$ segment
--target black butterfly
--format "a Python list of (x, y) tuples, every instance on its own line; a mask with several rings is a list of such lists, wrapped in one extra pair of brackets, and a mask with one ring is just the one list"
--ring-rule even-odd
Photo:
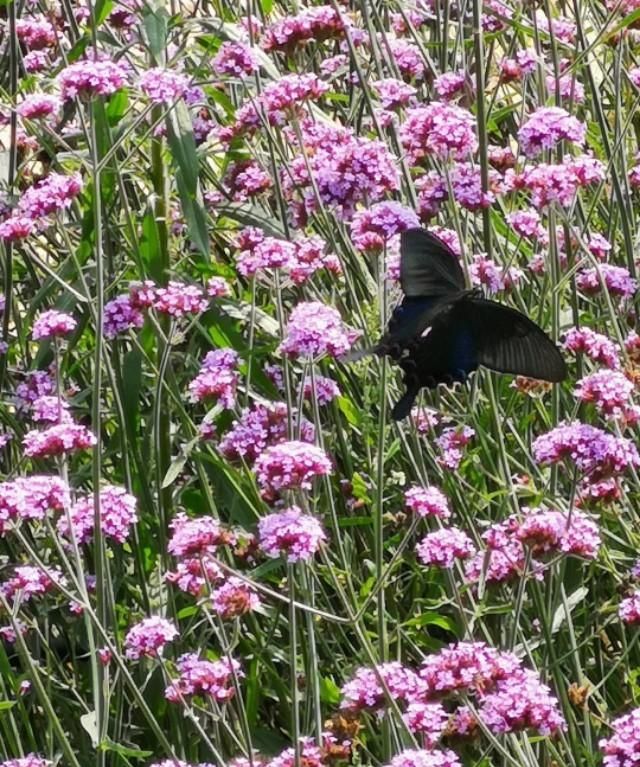
[(387, 355), (399, 364), (404, 372), (404, 381), (407, 391), (392, 410), (394, 420), (401, 420), (408, 415), (420, 388), (434, 388), (441, 383), (450, 385), (457, 381), (462, 382), (481, 365), (501, 373), (509, 373), (552, 382), (561, 382), (567, 375), (566, 365), (557, 347), (538, 325), (517, 310), (483, 298), (479, 289), (465, 290), (464, 275), (457, 258), (447, 245), (430, 232), (417, 227), (401, 233), (400, 280), (404, 298), (392, 313), (387, 331), (378, 344), (368, 351), (380, 356)]

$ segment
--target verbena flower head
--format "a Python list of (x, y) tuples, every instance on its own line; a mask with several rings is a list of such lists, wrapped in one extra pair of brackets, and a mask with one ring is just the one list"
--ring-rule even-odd
[(378, 95), (385, 110), (391, 110), (406, 106), (412, 102), (417, 92), (415, 87), (395, 78), (387, 78), (371, 82), (371, 87)]
[(249, 584), (237, 577), (230, 577), (224, 583), (213, 590), (211, 597), (214, 611), (223, 619), (228, 620), (241, 616), (256, 609), (260, 606), (260, 600), (257, 593)]
[(452, 471), (457, 469), (462, 461), (463, 456), (463, 452), (462, 448), (468, 444), (476, 432), (470, 427), (464, 426), (460, 427), (446, 427), (436, 441), (441, 453), (438, 462), (444, 467)]
[(244, 675), (238, 661), (224, 657), (216, 661), (202, 660), (196, 653), (188, 653), (181, 656), (177, 661), (177, 665), (180, 676), (165, 689), (165, 697), (172, 702), (180, 702), (184, 699), (196, 695), (210, 697), (222, 704), (235, 696), (235, 687), (233, 681), (234, 674), (237, 679), (241, 679)]
[[(121, 487), (110, 485), (100, 489), (99, 499), (101, 530), (105, 538), (121, 544), (127, 540), (131, 532), (131, 526), (137, 522), (136, 498)], [(95, 517), (94, 496), (88, 496), (77, 501), (71, 508), (69, 514), (74, 536), (77, 543), (82, 544), (89, 542), (93, 538)], [(59, 519), (57, 525), (58, 532), (64, 537), (70, 539), (69, 522), (66, 514), (62, 514)]]
[(476, 126), (475, 119), (471, 113), (461, 107), (436, 101), (427, 105), (408, 110), (406, 119), (400, 127), (400, 139), (412, 163), (419, 164), (426, 156), (433, 156), (443, 159), (465, 159), (477, 150), (478, 144), (475, 130)]
[(339, 357), (345, 354), (350, 348), (356, 336), (353, 331), (349, 331), (343, 323), (339, 312), (334, 308), (316, 301), (299, 303), (292, 311), (287, 325), (285, 338), (278, 349), (283, 353), (295, 357), (317, 358), (324, 355)]
[(190, 314), (199, 314), (208, 308), (209, 303), (200, 287), (177, 281), (170, 281), (166, 287), (154, 287), (153, 308), (158, 312), (178, 318)]
[(52, 95), (41, 93), (28, 95), (17, 105), (16, 110), (20, 117), (24, 119), (36, 120), (46, 118), (56, 118), (61, 108), (61, 100), (57, 97)]
[(498, 735), (526, 730), (533, 730), (542, 735), (552, 735), (566, 729), (566, 723), (561, 713), (557, 699), (552, 695), (548, 686), (542, 684), (536, 673), (528, 669), (521, 669), (507, 675), (498, 681), (494, 690), (490, 691), (484, 699), (480, 708), (480, 717), (489, 730)]
[(523, 123), (518, 132), (518, 136), (522, 150), (529, 157), (534, 157), (545, 149), (551, 149), (559, 142), (563, 140), (575, 143), (579, 145), (584, 144), (586, 133), (586, 125), (560, 107), (540, 107)]
[(605, 176), (605, 167), (602, 162), (588, 155), (581, 155), (576, 157), (565, 156), (561, 164), (549, 164), (541, 163), (527, 169), (520, 175), (515, 175), (508, 171), (506, 177), (515, 184), (515, 188), (528, 190), (531, 194), (531, 202), (534, 208), (541, 208), (555, 202), (564, 207), (572, 205), (579, 189), (604, 180)]
[(18, 407), (21, 409), (30, 409), (34, 402), (40, 397), (50, 395), (55, 392), (55, 381), (50, 371), (40, 370), (30, 371), (25, 374), (25, 380), (18, 384), (15, 391)]
[(73, 332), (77, 325), (76, 320), (69, 314), (55, 310), (48, 310), (41, 313), (33, 324), (32, 333), (33, 340), (42, 340), (57, 337), (63, 337)]
[(520, 237), (536, 240), (545, 238), (546, 230), (542, 225), (540, 216), (537, 210), (533, 209), (515, 211), (507, 215), (507, 220)]
[(424, 694), (429, 698), (438, 698), (459, 691), (483, 693), (495, 685), (499, 680), (507, 678), (520, 668), (520, 662), (515, 655), (495, 649), (482, 642), (460, 642), (456, 644), (451, 644), (432, 655), (428, 656), (420, 668), (419, 675), (426, 687)]
[(447, 498), (438, 488), (431, 486), (426, 487), (414, 486), (407, 490), (404, 494), (405, 506), (420, 517), (427, 517), (431, 516), (446, 519), (450, 517), (451, 513)]
[(64, 421), (41, 431), (33, 430), (24, 435), (23, 442), (25, 456), (39, 458), (47, 458), (90, 448), (97, 443), (96, 437), (83, 425), (68, 421)]
[(443, 751), (439, 750), (407, 749), (391, 759), (388, 767), (462, 767), (462, 763), (454, 752), (448, 749)]
[(570, 517), (558, 511), (543, 509), (524, 509), (525, 515), (523, 520), (519, 523), (515, 522), (514, 532), (517, 538), (525, 545), (531, 548), (535, 555), (551, 551), (558, 551), (588, 559), (593, 559), (597, 557), (601, 541), (598, 525), (583, 512), (574, 510)]
[(212, 517), (188, 517), (184, 512), (180, 512), (174, 517), (169, 526), (172, 534), (167, 547), (169, 553), (177, 557), (192, 556), (215, 552), (216, 548), (222, 545), (233, 542), (233, 536), (221, 526), (220, 522)]
[(20, 198), (17, 209), (20, 214), (35, 221), (68, 208), (84, 187), (80, 174), (66, 175), (52, 172), (44, 179), (24, 192)]
[(309, 561), (313, 558), (322, 543), (326, 541), (326, 535), (318, 519), (301, 511), (299, 507), (293, 506), (280, 512), (275, 513), (261, 519), (258, 524), (259, 538), (259, 545), (261, 549), (267, 556), (274, 558), (285, 556), (288, 562)]
[(350, 225), (351, 235), (355, 246), (360, 250), (368, 252), (379, 252), (393, 236), (405, 230), (419, 226), (419, 219), (414, 211), (400, 203), (393, 201), (386, 201), (374, 204), (371, 208), (356, 213)]
[[(251, 464), (267, 447), (287, 440), (288, 420), (288, 409), (285, 403), (277, 402), (266, 404), (258, 404), (249, 409), (243, 411), (240, 420), (234, 421), (232, 428), (221, 440), (219, 446), (220, 452), (229, 460), (235, 461), (243, 460)], [(300, 419), (300, 441), (313, 443), (315, 436), (315, 430), (313, 424), (295, 413), (294, 420), (296, 428)]]
[(255, 73), (258, 69), (258, 62), (255, 54), (250, 47), (240, 42), (225, 42), (221, 46), (211, 63), (213, 71), (218, 75), (222, 76), (227, 75), (237, 77), (243, 77)]
[(216, 398), (225, 409), (232, 409), (235, 403), (236, 391), (239, 376), (236, 369), (239, 359), (238, 353), (228, 347), (208, 352), (203, 361), (198, 375), (189, 385), (189, 390), (192, 401), (199, 402), (211, 398)]
[(44, 15), (17, 18), (15, 27), (17, 39), (23, 44), (25, 48), (32, 50), (39, 50), (54, 46), (56, 42), (56, 30)]
[(287, 269), (294, 266), (296, 254), (296, 249), (293, 243), (273, 237), (265, 237), (251, 248), (240, 253), (237, 261), (239, 273), (245, 277), (250, 277), (265, 269)]
[(158, 104), (170, 104), (180, 98), (185, 94), (190, 79), (185, 75), (177, 71), (164, 69), (160, 67), (156, 67), (147, 70), (143, 73), (138, 82), (138, 85), (144, 94), (149, 98), (151, 102)]
[(626, 377), (622, 372), (611, 370), (603, 370), (591, 374), (579, 380), (574, 391), (575, 396), (583, 402), (593, 403), (600, 414), (606, 417), (634, 422), (638, 420), (638, 413), (631, 400), (631, 396), (635, 388), (633, 382)]
[(598, 333), (587, 327), (579, 328), (573, 327), (566, 333), (563, 342), (563, 348), (575, 354), (582, 353), (595, 362), (601, 363), (611, 370), (620, 368), (619, 349), (616, 343), (605, 335)]
[(621, 716), (611, 722), (612, 733), (610, 737), (601, 739), (598, 745), (604, 757), (603, 763), (604, 767), (636, 767), (640, 750), (640, 708), (636, 708), (629, 713)]
[(631, 276), (627, 268), (604, 263), (599, 266), (580, 270), (576, 276), (576, 285), (582, 291), (588, 294), (595, 294), (603, 290), (603, 284), (611, 295), (629, 298), (636, 293), (638, 286), (637, 280)]
[(322, 376), (315, 376), (312, 382), (311, 378), (305, 378), (303, 391), (303, 395), (306, 400), (316, 401), (319, 406), (327, 405), (340, 395), (340, 389), (337, 383), (333, 379)]
[(620, 618), (625, 624), (632, 625), (640, 624), (640, 591), (635, 591), (632, 595), (624, 598), (621, 602), (619, 608), (619, 614)]
[(414, 44), (404, 39), (387, 35), (385, 42), (389, 49), (392, 57), (402, 77), (408, 80), (419, 80), (423, 78), (425, 70), (424, 62), (419, 48)]
[(162, 655), (165, 645), (179, 635), (177, 628), (172, 622), (158, 616), (153, 616), (142, 620), (130, 628), (124, 639), (125, 655), (129, 660), (136, 660), (142, 657), (155, 658)]
[(449, 715), (442, 705), (438, 703), (413, 702), (408, 705), (406, 711), (402, 717), (405, 724), (410, 731), (415, 734), (419, 734), (424, 740), (429, 748), (435, 747), (442, 736), (449, 719)]
[(225, 576), (219, 565), (208, 554), (198, 554), (197, 556), (186, 558), (178, 562), (175, 570), (167, 572), (165, 577), (168, 582), (175, 585), (182, 591), (195, 597), (201, 597), (217, 582), (223, 580)]
[(14, 480), (0, 483), (0, 535), (4, 535), (14, 525), (23, 520), (41, 520), (45, 518), (48, 512), (62, 510), (65, 504), (69, 503), (69, 489), (65, 482), (56, 476), (40, 475), (31, 475), (27, 477), (19, 477)]
[(130, 295), (119, 295), (104, 305), (103, 331), (106, 338), (111, 339), (130, 330), (143, 328), (144, 320), (144, 316), (139, 308), (133, 305)]
[(335, 254), (326, 252), (327, 246), (324, 240), (316, 235), (309, 237), (301, 237), (294, 240), (295, 256), (289, 267), (289, 276), (296, 286), (303, 284), (320, 270), (325, 270), (335, 275), (342, 274), (342, 267), (338, 258)]
[(84, 98), (92, 98), (98, 96), (109, 96), (126, 85), (129, 79), (129, 69), (121, 63), (106, 58), (93, 60), (88, 59), (75, 62), (63, 69), (56, 77), (63, 101), (71, 100), (78, 96)]
[(597, 480), (622, 472), (632, 467), (637, 467), (640, 463), (640, 457), (635, 446), (630, 440), (610, 434), (596, 427), (575, 421), (571, 423), (563, 423), (533, 441), (533, 452), (535, 460), (541, 464), (553, 464), (568, 459), (581, 472)]
[(258, 457), (255, 463), (255, 471), (258, 483), (265, 490), (279, 492), (294, 488), (311, 489), (313, 479), (318, 476), (324, 476), (331, 473), (332, 467), (330, 459), (322, 449), (314, 445), (298, 441), (290, 441), (269, 447)]
[(0, 762), (0, 767), (51, 767), (52, 763), (49, 759), (42, 757), (37, 754), (32, 752), (23, 757), (14, 758)]
[(32, 416), (33, 420), (38, 423), (59, 423), (71, 420), (68, 403), (57, 396), (44, 395), (34, 401), (33, 405)]
[(466, 86), (472, 89), (472, 81), (465, 71), (458, 71), (456, 72), (447, 72), (437, 76), (434, 81), (434, 88), (439, 98), (445, 101), (451, 101), (463, 94)]
[(392, 698), (398, 700), (407, 701), (413, 699), (421, 687), (420, 681), (415, 673), (398, 662), (389, 662), (377, 666), (376, 670), (366, 667), (359, 668), (348, 682), (344, 684), (341, 690), (342, 698), (341, 708), (353, 711), (370, 710), (377, 710), (385, 704), (386, 696), (384, 688), (380, 682), (379, 677), (383, 680)]
[(313, 40), (320, 42), (327, 39), (343, 37), (345, 26), (348, 21), (344, 16), (329, 5), (321, 5), (302, 9), (297, 15), (288, 15), (272, 23), (265, 29), (262, 39), (262, 47), (266, 52), (277, 51), (292, 52), (294, 48)]
[(476, 551), (474, 544), (467, 534), (453, 526), (432, 532), (422, 539), (416, 548), (417, 557), (424, 565), (445, 568), (452, 568), (456, 559), (463, 560), (473, 555)]

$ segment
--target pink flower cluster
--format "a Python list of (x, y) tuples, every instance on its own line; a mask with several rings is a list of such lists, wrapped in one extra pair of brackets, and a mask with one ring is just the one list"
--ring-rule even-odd
[(388, 767), (462, 767), (462, 764), (456, 754), (449, 749), (443, 751), (439, 750), (407, 749), (391, 759)]
[(366, 709), (371, 710), (379, 709), (384, 705), (387, 698), (381, 679), (394, 700), (409, 701), (416, 698), (422, 689), (419, 679), (415, 673), (397, 661), (377, 665), (376, 669), (364, 667), (357, 669), (351, 680), (344, 684), (341, 690), (343, 709), (358, 711)]
[(188, 517), (184, 512), (180, 512), (174, 517), (169, 526), (172, 532), (167, 549), (170, 554), (177, 557), (195, 556), (214, 552), (218, 546), (233, 542), (233, 536), (221, 526), (220, 522), (212, 517)]
[(0, 767), (51, 767), (52, 763), (51, 761), (34, 753), (30, 753), (26, 755), (27, 756), (15, 758), (0, 762)]
[(199, 402), (211, 398), (216, 398), (223, 408), (230, 409), (234, 407), (237, 387), (239, 376), (236, 369), (239, 359), (237, 352), (229, 348), (225, 348), (208, 352), (203, 361), (198, 375), (189, 383), (189, 390), (192, 401)]
[(473, 428), (466, 426), (460, 427), (449, 427), (445, 428), (437, 439), (436, 443), (441, 453), (437, 461), (445, 468), (454, 471), (459, 467), (463, 457), (463, 449), (471, 440), (475, 433)]
[[(106, 538), (122, 544), (129, 538), (131, 526), (137, 522), (136, 499), (123, 488), (118, 486), (108, 485), (100, 490), (99, 497), (99, 511), (102, 533)], [(89, 542), (93, 536), (95, 516), (94, 496), (88, 496), (79, 500), (71, 507), (68, 519), (66, 514), (61, 515), (57, 524), (57, 529), (61, 536), (70, 538), (69, 520), (73, 529), (73, 535), (77, 543), (82, 544)]]
[(56, 591), (56, 585), (65, 586), (67, 582), (58, 567), (49, 567), (45, 570), (29, 565), (15, 567), (11, 578), (0, 585), (0, 593), (10, 603), (17, 597), (22, 602), (26, 601), (35, 596), (42, 596)]
[(595, 294), (603, 290), (603, 282), (610, 295), (618, 296), (622, 298), (629, 298), (636, 293), (638, 286), (637, 280), (631, 276), (627, 268), (604, 263), (597, 268), (593, 267), (580, 270), (576, 277), (576, 284), (579, 289), (588, 294)]
[(172, 622), (158, 616), (154, 616), (144, 619), (132, 626), (127, 633), (124, 640), (125, 654), (128, 659), (136, 660), (142, 657), (155, 658), (161, 656), (166, 644), (176, 638), (179, 634), (178, 630)]
[(58, 116), (61, 106), (61, 102), (58, 97), (47, 94), (40, 93), (36, 94), (29, 94), (17, 105), (16, 110), (19, 115), (24, 119), (34, 120)]
[(406, 119), (400, 127), (400, 140), (412, 163), (419, 164), (428, 156), (434, 156), (443, 159), (464, 159), (477, 150), (478, 144), (475, 129), (476, 125), (474, 116), (466, 110), (455, 105), (435, 101), (425, 106), (421, 106), (408, 110)]
[(636, 767), (640, 750), (640, 708), (636, 708), (629, 713), (619, 717), (611, 722), (612, 735), (608, 738), (604, 738), (599, 741), (600, 751), (604, 754), (603, 767)]
[(85, 426), (69, 421), (64, 421), (41, 431), (33, 430), (26, 433), (23, 439), (24, 452), (27, 457), (42, 458), (52, 457), (81, 450), (85, 450), (94, 446), (97, 441), (95, 436)]
[(221, 46), (211, 63), (212, 68), (215, 73), (220, 76), (228, 75), (241, 78), (254, 73), (258, 70), (259, 66), (255, 53), (251, 49), (251, 48), (240, 42), (224, 42)]
[(596, 427), (575, 421), (570, 423), (563, 423), (533, 441), (533, 452), (535, 460), (542, 464), (555, 464), (567, 459), (582, 473), (589, 476), (591, 480), (598, 480), (640, 465), (640, 457), (634, 444), (630, 440), (607, 433)]
[(580, 155), (575, 157), (565, 156), (561, 164), (549, 164), (541, 163), (525, 170), (519, 176), (507, 170), (506, 179), (516, 189), (523, 189), (530, 192), (532, 205), (536, 208), (541, 208), (555, 202), (564, 207), (570, 206), (573, 202), (579, 189), (605, 180), (605, 167), (602, 162), (588, 155)]
[(330, 459), (322, 449), (309, 443), (298, 441), (288, 441), (269, 447), (259, 455), (255, 463), (255, 472), (258, 483), (265, 491), (278, 493), (284, 490), (299, 488), (307, 490), (311, 489), (313, 479), (318, 476), (325, 476), (331, 473), (332, 467)]
[(640, 591), (635, 591), (632, 595), (623, 599), (619, 606), (619, 615), (621, 620), (628, 625), (635, 625), (640, 624)]
[(574, 354), (582, 353), (595, 362), (601, 363), (611, 370), (615, 370), (620, 367), (619, 350), (617, 344), (605, 335), (598, 333), (587, 327), (579, 328), (573, 327), (566, 333), (563, 342), (563, 347)]
[(140, 329), (144, 323), (144, 316), (140, 309), (133, 304), (130, 295), (120, 295), (105, 304), (104, 308), (103, 327), (104, 333), (106, 338), (111, 339), (131, 329)]
[(100, 96), (109, 96), (128, 84), (129, 76), (129, 68), (119, 62), (105, 58), (103, 59), (89, 59), (77, 61), (64, 68), (57, 76), (57, 83), (60, 89), (62, 99), (66, 101), (79, 97), (88, 99)]
[(298, 357), (317, 358), (326, 355), (337, 357), (344, 355), (350, 349), (358, 334), (348, 330), (343, 323), (339, 313), (336, 309), (315, 301), (299, 303), (292, 311), (286, 329), (285, 337), (279, 348), (280, 352), (289, 356)]
[(533, 209), (515, 211), (507, 215), (507, 220), (511, 225), (520, 237), (537, 240), (544, 240), (546, 233), (546, 229), (542, 226), (540, 216), (537, 210)]
[[(302, 144), (299, 148), (300, 154), (292, 159), (287, 173), (282, 175), (282, 187), (292, 206), (292, 215), (298, 226), (302, 225), (309, 214), (315, 211), (317, 206), (316, 190), (322, 204), (333, 210), (338, 217), (348, 221), (352, 217), (358, 204), (364, 201), (370, 205), (384, 198), (387, 193), (398, 189), (399, 181), (396, 161), (385, 143), (356, 135), (352, 130), (331, 124), (305, 122), (302, 126)], [(315, 183), (315, 191), (309, 174), (309, 168)], [(294, 135), (291, 139), (295, 146), (298, 138)], [(298, 202), (298, 195), (302, 195), (302, 203)], [(306, 159), (301, 155), (304, 151), (307, 155)]]
[(209, 697), (220, 703), (228, 702), (235, 694), (234, 678), (239, 679), (244, 676), (239, 663), (233, 659), (225, 658), (215, 661), (204, 660), (194, 653), (187, 653), (178, 658), (177, 665), (180, 676), (165, 689), (165, 697), (172, 702), (183, 702), (186, 697), (201, 696)]
[(153, 308), (158, 312), (178, 318), (190, 314), (197, 314), (205, 311), (208, 307), (208, 301), (200, 287), (176, 281), (170, 281), (166, 287), (156, 287), (154, 293)]
[(69, 501), (69, 489), (63, 480), (55, 476), (41, 475), (31, 475), (27, 477), (20, 477), (13, 480), (0, 483), (0, 535), (4, 535), (13, 526), (24, 520), (43, 520), (49, 511), (61, 511)]
[(295, 48), (312, 40), (319, 42), (329, 39), (340, 38), (344, 35), (346, 21), (341, 14), (328, 5), (321, 5), (302, 9), (297, 15), (288, 15), (270, 25), (264, 32), (262, 39), (262, 46), (265, 51), (283, 51), (290, 52)]
[(608, 418), (619, 419), (627, 423), (636, 423), (640, 418), (640, 410), (632, 403), (631, 396), (635, 388), (633, 382), (620, 371), (610, 370), (603, 370), (591, 374), (578, 381), (574, 393), (577, 398), (583, 402), (593, 403), (600, 414)]
[(451, 515), (448, 500), (441, 490), (433, 486), (424, 487), (414, 486), (404, 492), (405, 507), (422, 518), (431, 517), (436, 517), (442, 519), (448, 519)]
[(229, 620), (241, 616), (258, 608), (261, 603), (256, 591), (251, 586), (241, 579), (236, 577), (230, 577), (224, 583), (213, 590), (211, 596), (214, 611), (224, 620)]
[(378, 95), (381, 101), (383, 109), (388, 110), (394, 110), (406, 106), (412, 102), (417, 92), (415, 87), (395, 78), (385, 78), (371, 83), (372, 88)]
[(445, 101), (451, 101), (464, 93), (465, 86), (469, 87), (470, 90), (474, 90), (472, 84), (471, 78), (463, 71), (458, 71), (454, 72), (447, 72), (437, 76), (434, 81), (434, 88), (439, 98)]
[(518, 132), (518, 136), (523, 152), (529, 157), (534, 157), (545, 149), (551, 149), (560, 141), (569, 141), (580, 145), (584, 144), (586, 133), (586, 125), (560, 107), (540, 107), (523, 123)]
[(33, 324), (32, 333), (33, 340), (42, 340), (69, 335), (76, 328), (77, 324), (76, 320), (69, 314), (55, 310), (49, 310), (41, 313)]
[[(220, 442), (219, 449), (227, 460), (236, 461), (243, 460), (249, 464), (254, 462), (256, 458), (270, 446), (287, 440), (288, 420), (287, 416), (288, 410), (286, 403), (270, 403), (268, 404), (256, 404), (252, 408), (243, 410), (240, 420), (234, 421), (232, 428), (223, 438)], [(301, 417), (300, 428), (300, 441), (312, 443), (316, 434), (312, 423)], [(296, 415), (294, 423), (300, 419)]]
[(419, 543), (416, 548), (418, 559), (425, 565), (448, 569), (452, 568), (456, 559), (463, 560), (476, 554), (476, 548), (467, 534), (455, 527), (446, 527), (428, 534)]
[(269, 557), (274, 558), (285, 555), (288, 563), (311, 560), (322, 543), (326, 541), (326, 536), (320, 522), (313, 516), (302, 513), (299, 507), (293, 506), (282, 511), (268, 515), (259, 521), (258, 525), (260, 549)]
[(419, 219), (414, 211), (400, 203), (393, 201), (385, 201), (376, 204), (369, 208), (355, 214), (350, 225), (352, 239), (356, 248), (363, 251), (375, 253), (381, 251), (393, 236), (405, 230), (419, 226)]
[(168, 105), (184, 96), (189, 84), (189, 78), (185, 75), (177, 71), (165, 69), (161, 67), (154, 67), (144, 71), (138, 82), (138, 84), (143, 93), (154, 103)]

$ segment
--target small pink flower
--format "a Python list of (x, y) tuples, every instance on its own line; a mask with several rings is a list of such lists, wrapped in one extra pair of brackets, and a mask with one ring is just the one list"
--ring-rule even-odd
[(260, 600), (255, 590), (249, 584), (237, 577), (231, 577), (212, 592), (211, 597), (214, 610), (222, 619), (229, 620), (241, 616), (256, 609), (260, 606)]
[(258, 483), (264, 490), (278, 493), (283, 490), (298, 488), (309, 490), (312, 486), (312, 481), (315, 477), (329, 475), (332, 470), (331, 461), (322, 449), (314, 445), (298, 441), (290, 441), (269, 447), (257, 458), (255, 465), (255, 471)]
[(79, 450), (86, 450), (95, 445), (97, 441), (95, 436), (83, 425), (65, 421), (54, 425), (42, 431), (30, 431), (23, 437), (24, 454), (29, 457), (40, 458), (51, 457)]
[(345, 327), (337, 310), (318, 302), (304, 302), (297, 305), (292, 311), (287, 325), (285, 338), (280, 347), (281, 352), (290, 356), (299, 356), (316, 358), (326, 354), (333, 357), (343, 356), (350, 349), (356, 335)]
[(311, 560), (322, 543), (326, 541), (326, 536), (319, 521), (314, 516), (303, 514), (296, 505), (280, 512), (275, 513), (261, 519), (258, 524), (260, 549), (268, 556), (274, 558), (281, 556), (286, 556), (288, 562), (307, 561)]
[(35, 341), (57, 337), (63, 337), (73, 332), (77, 325), (76, 321), (71, 315), (55, 310), (49, 310), (40, 314), (33, 326), (32, 331), (32, 337)]
[(154, 616), (144, 619), (130, 628), (124, 639), (125, 655), (129, 660), (136, 660), (142, 657), (155, 658), (162, 655), (165, 645), (177, 637), (179, 632), (173, 623), (158, 616)]
[[(129, 538), (131, 526), (137, 522), (136, 498), (121, 487), (109, 485), (100, 490), (99, 499), (101, 526), (102, 534), (108, 539), (122, 544)], [(74, 537), (77, 543), (82, 544), (91, 541), (94, 531), (95, 513), (94, 500), (93, 496), (88, 496), (78, 500), (70, 509), (69, 516), (73, 530)], [(70, 539), (69, 526), (69, 520), (66, 514), (61, 514), (57, 524), (57, 529), (61, 536)]]
[(405, 505), (408, 509), (421, 517), (425, 518), (430, 516), (445, 519), (449, 518), (451, 514), (447, 498), (438, 488), (431, 486), (426, 487), (414, 486), (404, 493)]
[(416, 547), (416, 552), (419, 559), (424, 565), (445, 568), (452, 568), (456, 559), (460, 560), (465, 559), (475, 554), (476, 549), (470, 538), (462, 531), (456, 528), (443, 528), (427, 535)]
[(156, 67), (145, 71), (139, 80), (138, 84), (143, 93), (149, 98), (151, 102), (158, 104), (170, 104), (180, 98), (185, 94), (190, 79), (182, 73), (171, 70), (164, 69), (160, 67)]
[(238, 680), (244, 676), (239, 663), (233, 659), (225, 658), (216, 661), (202, 660), (194, 653), (181, 655), (176, 664), (180, 675), (165, 691), (165, 697), (172, 702), (180, 702), (185, 698), (197, 695), (212, 698), (222, 704), (235, 696), (234, 675)]

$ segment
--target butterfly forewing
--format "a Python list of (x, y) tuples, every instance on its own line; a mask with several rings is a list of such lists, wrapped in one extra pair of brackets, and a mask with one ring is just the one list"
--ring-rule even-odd
[(403, 292), (407, 297), (442, 296), (456, 293), (464, 290), (465, 284), (464, 275), (457, 257), (447, 245), (432, 233), (420, 228), (405, 230), (401, 235), (401, 248), (400, 279)]
[(478, 364), (502, 373), (509, 373), (552, 382), (560, 382), (567, 376), (566, 365), (558, 348), (537, 324), (515, 309), (482, 298), (468, 298), (458, 304), (457, 320), (470, 328), (474, 340)]

